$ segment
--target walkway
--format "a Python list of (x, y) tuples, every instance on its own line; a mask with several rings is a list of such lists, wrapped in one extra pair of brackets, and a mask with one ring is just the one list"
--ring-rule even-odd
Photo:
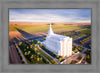
[(15, 44), (10, 44), (9, 49), (9, 63), (12, 64), (21, 64), (21, 61), (19, 56), (14, 45)]
[(23, 54), (17, 44), (16, 45), (16, 46), (21, 55), (23, 60), (24, 60), (25, 64), (28, 64)]
[(36, 44), (39, 48), (41, 50), (50, 57), (54, 60), (59, 64), (61, 63), (56, 59), (54, 58), (42, 49), (39, 47), (40, 46)]

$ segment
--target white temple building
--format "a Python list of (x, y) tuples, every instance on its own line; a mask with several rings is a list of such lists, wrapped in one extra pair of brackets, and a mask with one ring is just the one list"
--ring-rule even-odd
[(64, 57), (67, 56), (68, 57), (72, 55), (72, 38), (71, 38), (67, 36), (60, 35), (56, 34), (52, 31), (51, 24), (50, 25), (47, 37), (46, 38), (45, 44), (48, 50), (49, 48), (50, 51), (54, 51), (55, 53), (56, 54)]

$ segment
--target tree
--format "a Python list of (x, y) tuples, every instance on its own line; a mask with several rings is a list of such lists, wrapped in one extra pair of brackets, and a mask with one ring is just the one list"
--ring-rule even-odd
[(23, 50), (26, 51), (26, 49)]
[(40, 55), (39, 51), (37, 54), (38, 55)]
[(32, 41), (33, 43), (33, 40)]
[(35, 53), (37, 50), (37, 48), (34, 48)]
[(76, 52), (74, 53), (78, 52), (77, 48), (75, 48), (74, 52)]
[(27, 55), (28, 55), (26, 51), (24, 54)]
[(37, 40), (34, 40), (34, 43), (37, 44)]
[(30, 48), (33, 48), (33, 45), (30, 45)]
[(28, 56), (31, 52), (32, 51), (28, 51)]
[(69, 57), (65, 56), (66, 59)]
[(40, 59), (42, 62), (42, 57)]
[(42, 45), (44, 44), (40, 44), (40, 47), (44, 46)]
[(55, 54), (54, 50), (52, 53)]
[(40, 41), (37, 41), (37, 44), (40, 44)]
[(79, 55), (78, 59), (82, 59), (82, 55)]
[(27, 50), (29, 48), (27, 45)]
[(62, 59), (62, 58), (57, 59), (59, 60), (60, 63)]
[(76, 62), (73, 60), (72, 59), (71, 64), (75, 64)]
[(22, 59), (22, 62), (24, 62), (24, 59)]
[(36, 44), (34, 44), (35, 49), (36, 48)]
[(19, 42), (18, 45), (20, 46), (22, 43), (23, 42)]
[(44, 37), (43, 40), (46, 40), (46, 37)]
[(85, 58), (88, 63), (91, 63), (91, 58), (88, 54)]
[(30, 58), (33, 59), (34, 57), (32, 54)]
[(37, 58), (37, 62), (38, 61), (41, 59)]
[(57, 55), (56, 57), (58, 60), (59, 56), (59, 55)]

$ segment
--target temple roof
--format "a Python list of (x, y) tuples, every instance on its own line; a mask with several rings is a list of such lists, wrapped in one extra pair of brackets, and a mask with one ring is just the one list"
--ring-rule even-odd
[(51, 35), (47, 37), (47, 38), (55, 40), (60, 41), (66, 38), (70, 38), (69, 37), (57, 34), (53, 34), (55, 35)]
[(66, 38), (70, 38), (70, 37), (57, 34), (56, 34), (52, 31), (51, 24), (50, 25), (47, 38), (55, 40), (60, 41)]

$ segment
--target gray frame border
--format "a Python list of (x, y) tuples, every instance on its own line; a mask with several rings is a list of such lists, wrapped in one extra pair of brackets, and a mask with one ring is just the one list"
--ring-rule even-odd
[[(100, 29), (99, 31), (100, 24), (99, 26), (100, 20), (99, 22), (100, 17), (99, 14), (100, 10), (99, 6), (100, 8), (100, 1), (98, 0), (86, 0), (88, 1), (84, 0), (47, 0), (49, 1), (44, 0), (40, 1), (41, 0), (28, 0), (30, 1), (22, 0), (5, 0), (3, 1), (4, 0), (0, 1), (0, 13), (1, 11), (0, 16), (0, 35), (1, 33), (0, 38), (0, 72), (11, 72), (9, 73), (18, 72), (16, 73), (21, 72), (37, 72), (41, 73), (48, 72), (76, 72), (76, 73), (81, 72), (100, 72), (100, 65), (99, 63), (100, 59), (99, 54), (100, 48), (99, 50), (100, 38), (99, 40), (100, 33), (99, 35)], [(92, 8), (92, 59), (93, 63), (90, 65), (8, 65), (8, 36), (9, 35), (8, 32), (8, 8)]]

